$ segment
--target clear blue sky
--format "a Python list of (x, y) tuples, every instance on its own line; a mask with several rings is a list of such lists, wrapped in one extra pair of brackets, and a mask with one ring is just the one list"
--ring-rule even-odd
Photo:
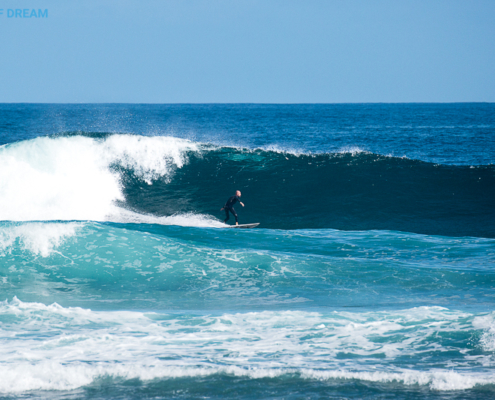
[[(495, 0), (145, 0), (0, 0), (0, 98), (0, 102), (28, 102), (231, 103), (445, 102), (495, 101)], [(48, 18), (9, 18), (8, 9), (48, 9)]]

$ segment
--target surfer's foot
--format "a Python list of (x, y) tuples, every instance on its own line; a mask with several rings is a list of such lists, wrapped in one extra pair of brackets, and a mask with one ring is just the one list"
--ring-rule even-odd
[(237, 227), (239, 225), (237, 221), (236, 224)]

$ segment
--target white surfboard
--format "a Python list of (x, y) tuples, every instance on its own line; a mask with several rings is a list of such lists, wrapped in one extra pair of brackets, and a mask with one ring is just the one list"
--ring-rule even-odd
[(242, 228), (246, 229), (247, 228), (253, 228), (257, 227), (260, 223), (250, 223), (252, 224), (248, 224), (234, 225), (228, 227), (233, 228)]

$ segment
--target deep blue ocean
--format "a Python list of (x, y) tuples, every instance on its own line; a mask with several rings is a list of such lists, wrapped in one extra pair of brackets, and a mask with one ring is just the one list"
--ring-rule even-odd
[[(0, 399), (113, 399), (493, 399), (495, 395), (495, 104), (468, 104), (211, 105), (76, 105), (0, 104)], [(261, 223), (256, 229), (227, 229), (220, 209), (235, 190), (241, 190), (243, 206), (235, 205), (241, 223)]]

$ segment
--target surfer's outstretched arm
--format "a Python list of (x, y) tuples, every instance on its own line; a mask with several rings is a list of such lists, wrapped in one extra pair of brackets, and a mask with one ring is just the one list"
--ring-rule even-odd
[(241, 202), (238, 202), (240, 203), (243, 208), (244, 206), (245, 205)]

